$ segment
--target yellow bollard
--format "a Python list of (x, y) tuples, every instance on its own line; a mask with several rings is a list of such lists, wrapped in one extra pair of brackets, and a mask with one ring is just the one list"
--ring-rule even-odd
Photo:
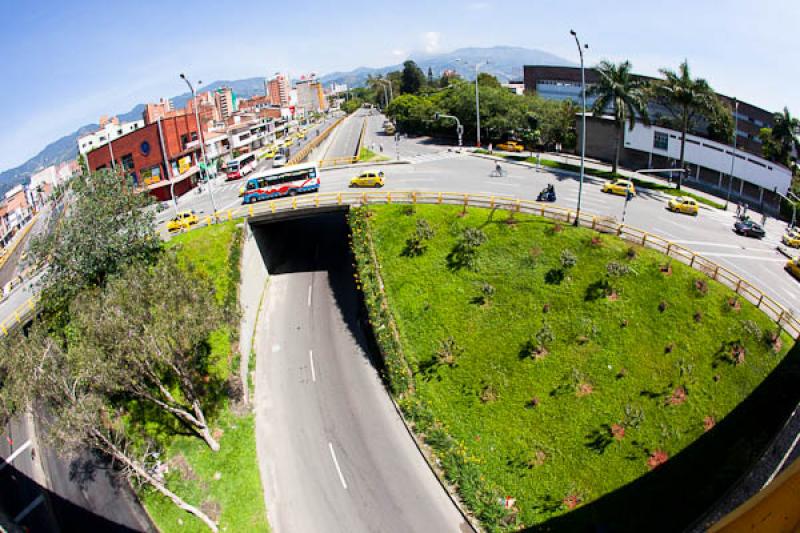
[(248, 210), (249, 212), (249, 216), (252, 217), (253, 215), (253, 211), (254, 209), (252, 205), (250, 205)]

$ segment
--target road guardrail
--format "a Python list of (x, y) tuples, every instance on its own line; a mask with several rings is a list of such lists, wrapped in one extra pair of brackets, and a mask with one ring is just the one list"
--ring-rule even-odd
[(323, 140), (327, 138), (330, 134), (346, 117), (340, 117), (337, 121), (332, 124), (319, 135), (313, 139), (293, 156), (286, 164), (297, 164), (302, 162), (306, 159), (313, 149), (317, 147)]
[(33, 316), (38, 298), (38, 296), (32, 296), (12, 312), (12, 314), (0, 323), (0, 335), (5, 336), (16, 327), (24, 323)]
[[(521, 213), (535, 214), (555, 221), (571, 224), (576, 221), (576, 212), (570, 209), (550, 204), (498, 195), (443, 192), (398, 191), (384, 192), (372, 191), (327, 193), (290, 197), (246, 205), (205, 217), (198, 226), (209, 225), (217, 221), (256, 217), (324, 207), (401, 203), (406, 204), (441, 204), (498, 209)], [(654, 249), (673, 259), (685, 264), (726, 286), (761, 310), (780, 327), (797, 340), (800, 336), (800, 320), (775, 300), (749, 281), (723, 266), (679, 244), (652, 233), (618, 222), (612, 217), (593, 215), (582, 210), (578, 222), (580, 226), (602, 233), (613, 234), (630, 243)]]

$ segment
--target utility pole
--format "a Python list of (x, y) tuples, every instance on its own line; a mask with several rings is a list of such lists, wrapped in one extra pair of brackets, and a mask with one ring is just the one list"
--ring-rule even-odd
[(731, 194), (735, 161), (736, 157), (737, 138), (738, 120), (738, 109), (739, 103), (737, 98), (734, 98), (734, 123), (733, 138), (731, 158), (731, 170), (729, 176), (729, 183), (725, 206), (725, 210), (727, 210)]
[[(585, 155), (586, 133), (586, 99), (585, 76), (583, 48), (589, 49), (587, 43), (582, 47), (575, 30), (570, 30), (570, 34), (575, 38), (576, 44), (579, 52), (581, 71), (581, 87), (582, 105), (581, 128), (581, 145), (580, 164), (579, 187), (577, 203), (576, 217), (574, 223), (575, 227), (579, 225), (582, 197), (582, 189), (584, 181), (585, 171)], [(623, 222), (624, 220), (624, 210), (623, 212)]]
[(214, 215), (217, 211), (215, 203), (208, 174), (208, 161), (207, 161), (199, 118), (199, 114), (194, 87), (182, 72), (179, 77), (184, 80), (189, 87), (191, 92), (196, 121), (196, 124), (198, 132), (198, 140), (200, 143), (201, 152), (206, 171), (206, 181), (209, 195)]
[(459, 148), (463, 147), (462, 146), (462, 139), (464, 130), (463, 126), (458, 118), (454, 116), (440, 113), (434, 113), (434, 120), (438, 120), (442, 118), (451, 119), (456, 122), (456, 132), (457, 132)]

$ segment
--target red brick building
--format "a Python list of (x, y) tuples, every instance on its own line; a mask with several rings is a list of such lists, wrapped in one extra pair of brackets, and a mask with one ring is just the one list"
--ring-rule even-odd
[[(164, 118), (116, 139), (109, 144), (87, 153), (89, 168), (93, 171), (106, 168), (114, 168), (139, 187), (145, 188), (160, 201), (170, 200), (172, 188), (177, 196), (184, 194), (196, 185), (199, 169), (197, 165), (201, 159), (200, 144), (194, 115), (185, 113)], [(112, 166), (112, 153), (114, 161)]]

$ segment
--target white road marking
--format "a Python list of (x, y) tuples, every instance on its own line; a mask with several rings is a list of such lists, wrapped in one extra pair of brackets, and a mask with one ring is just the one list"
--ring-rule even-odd
[(309, 285), (308, 289), (307, 304), (309, 308), (311, 306), (312, 294), (312, 285)]
[(707, 241), (702, 241), (680, 240), (673, 240), (672, 242), (679, 244), (698, 245), (707, 246), (711, 246), (729, 248), (741, 249), (742, 247), (738, 245), (726, 244), (719, 243)]
[(731, 257), (743, 259), (751, 259), (769, 262), (779, 262), (781, 263), (786, 262), (786, 258), (775, 258), (759, 256), (749, 255), (745, 255), (729, 253), (713, 252), (699, 252), (701, 255), (709, 257)]
[(272, 347), (272, 352), (275, 353), (280, 351), (281, 350), (281, 346), (278, 344), (274, 344)]
[(44, 496), (45, 495), (41, 494), (36, 498), (24, 509), (14, 518), (14, 522), (18, 524), (21, 521), (34, 509), (44, 501)]
[(312, 382), (316, 382), (316, 377), (314, 364), (313, 355), (313, 351), (309, 349), (309, 355), (311, 372), (312, 376)]
[(342, 485), (345, 490), (347, 490), (347, 484), (344, 478), (333, 447), (331, 442), (329, 442), (329, 447), (330, 453), (336, 469)]
[(8, 458), (4, 459), (2, 464), (0, 464), (0, 471), (2, 471), (7, 465), (12, 463), (16, 457), (17, 457), (25, 450), (32, 445), (31, 440), (26, 440), (20, 447), (10, 454)]
[(776, 468), (762, 487), (762, 489), (771, 483), (778, 474), (787, 460), (794, 450), (800, 440), (800, 434), (797, 434), (792, 443), (792, 444), (783, 457)]

